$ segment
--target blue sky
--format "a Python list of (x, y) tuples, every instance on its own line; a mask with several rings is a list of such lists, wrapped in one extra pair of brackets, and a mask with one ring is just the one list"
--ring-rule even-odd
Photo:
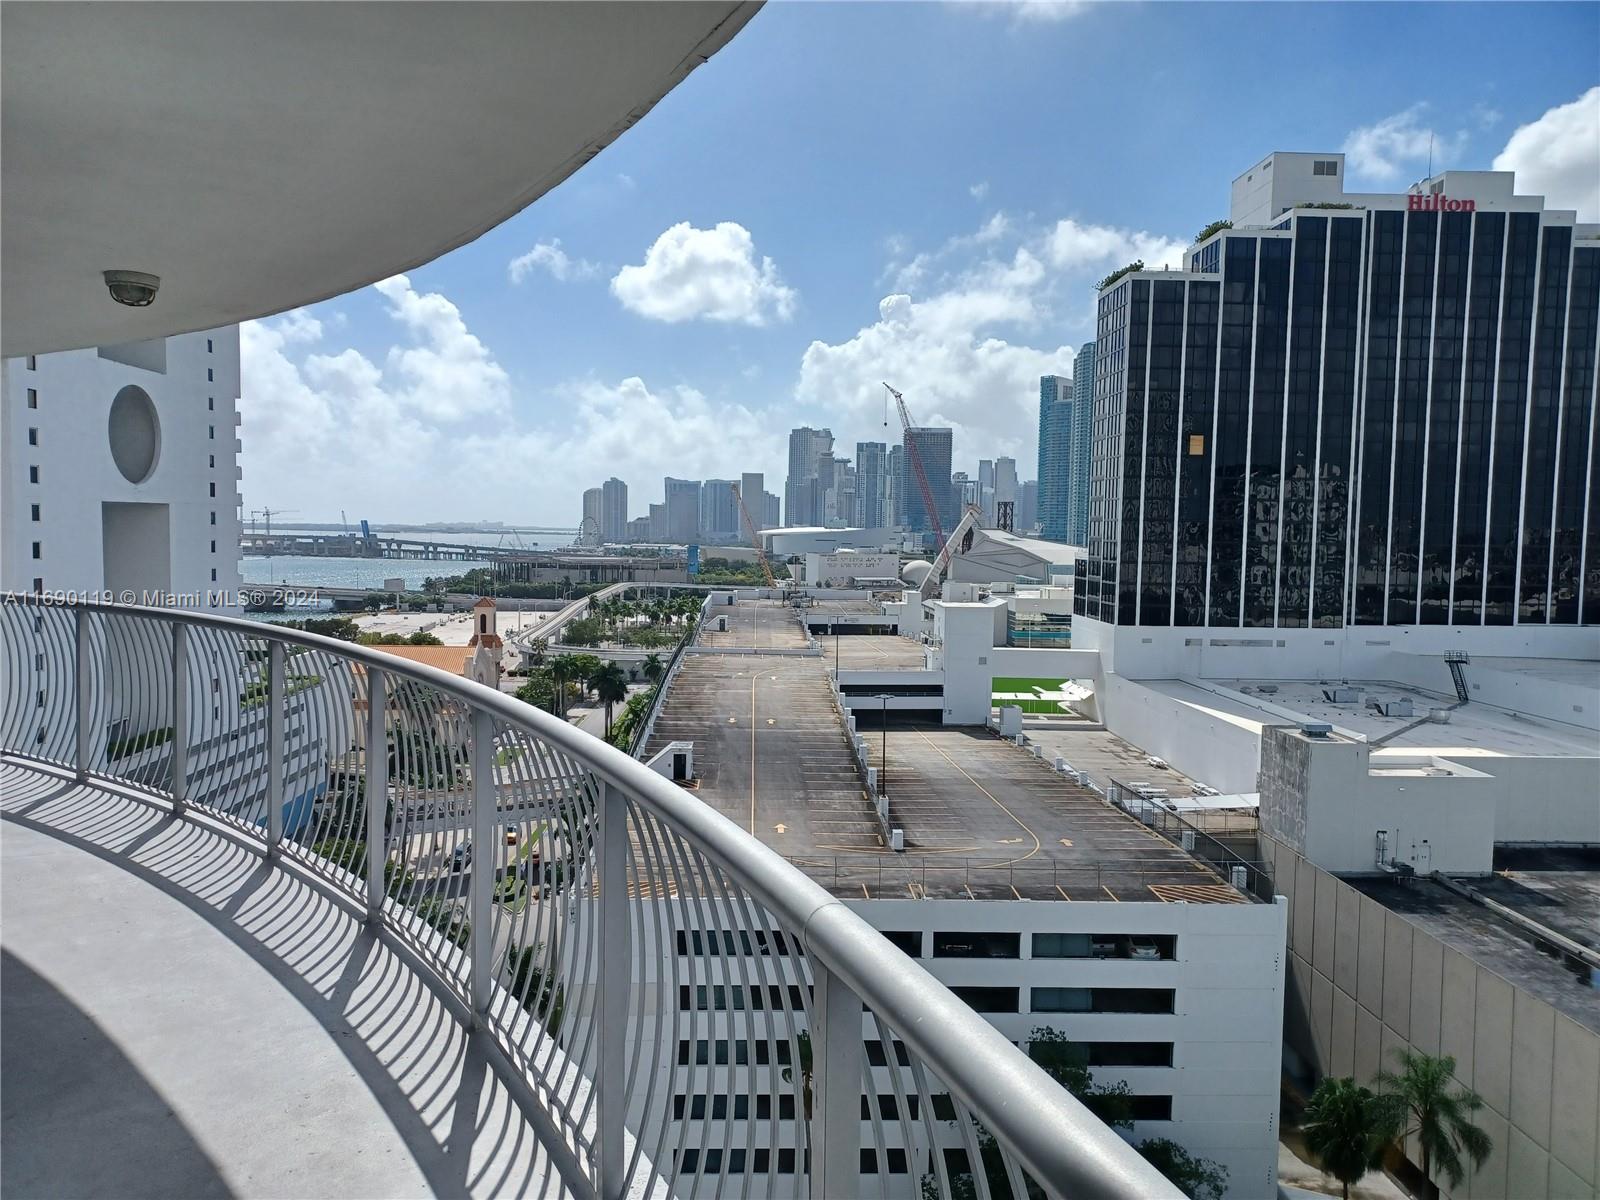
[(1008, 452), (1033, 477), (1038, 374), (1070, 371), (1071, 354), (1089, 335), (1094, 280), (1139, 254), (1153, 266), (1226, 211), (1229, 181), (1270, 149), (1346, 150), (1352, 190), (1400, 190), (1424, 174), (1430, 132), (1436, 169), (1516, 167), (1520, 187), (1600, 221), (1600, 7), (1592, 4), (864, 4), (771, 2), (729, 45), (574, 178), (479, 240), (401, 278), (244, 329), (245, 507), (284, 506), (314, 517), (576, 523), (580, 492), (614, 473), (629, 481), (632, 516), (661, 496), (661, 476), (724, 477), (764, 469), (769, 490), (781, 493), (786, 431), (795, 424), (829, 425), (849, 458), (857, 440), (895, 440), (883, 426), (881, 378), (903, 389), (918, 421), (955, 425), (957, 469)]

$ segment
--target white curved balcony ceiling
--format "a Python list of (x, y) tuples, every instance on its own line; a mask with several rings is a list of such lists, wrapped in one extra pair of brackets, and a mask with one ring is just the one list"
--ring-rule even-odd
[[(721, 1), (674, 3), (77, 4), (9, 3), (4, 6), (3, 41), (3, 354), (34, 353), (157, 337), (258, 317), (333, 296), (421, 264), (475, 238), (532, 202), (598, 153), (742, 28), (760, 4)], [(162, 278), (154, 305), (133, 309), (111, 301), (101, 275), (106, 269), (142, 270)]]

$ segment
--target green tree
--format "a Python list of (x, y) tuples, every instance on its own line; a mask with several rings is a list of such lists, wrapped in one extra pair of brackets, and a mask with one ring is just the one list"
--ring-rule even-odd
[(544, 665), (548, 656), (549, 642), (547, 638), (537, 638), (531, 640), (528, 644), (530, 666), (537, 667)]
[(1132, 1129), (1131, 1091), (1125, 1082), (1104, 1085), (1096, 1084), (1087, 1065), (1087, 1054), (1057, 1029), (1037, 1026), (1031, 1033), (1027, 1053), (1034, 1062), (1108, 1126), (1121, 1129)]
[(1168, 1138), (1146, 1139), (1134, 1148), (1164, 1176), (1193, 1200), (1221, 1200), (1227, 1188), (1228, 1172), (1224, 1167), (1210, 1160), (1193, 1156), (1183, 1147)]
[(1394, 1107), (1393, 1138), (1403, 1144), (1404, 1140), (1415, 1135), (1421, 1151), (1421, 1169), (1433, 1197), (1440, 1193), (1432, 1173), (1436, 1167), (1456, 1189), (1471, 1168), (1481, 1167), (1493, 1148), (1491, 1138), (1474, 1124), (1471, 1116), (1484, 1106), (1481, 1097), (1469, 1089), (1453, 1089), (1456, 1061), (1453, 1056), (1433, 1056), (1398, 1048), (1394, 1055), (1400, 1067), (1399, 1072), (1381, 1071), (1375, 1079), (1381, 1093)]
[(576, 673), (575, 678), (583, 684), (586, 690), (592, 688), (591, 680), (604, 666), (603, 660), (595, 654), (579, 654), (570, 656), (573, 669)]
[[(801, 1031), (797, 1037), (796, 1060), (800, 1073), (802, 1085), (802, 1100), (805, 1119), (809, 1122), (812, 1116), (813, 1104), (813, 1053), (812, 1042), (808, 1031)], [(787, 1083), (792, 1083), (794, 1078), (794, 1067), (784, 1067), (782, 1073), (782, 1078)]]
[(552, 668), (548, 665), (529, 668), (523, 682), (516, 691), (516, 697), (526, 703), (552, 713), (557, 713), (559, 703), (557, 686)]
[(512, 977), (511, 992), (525, 1009), (541, 1022), (546, 1032), (553, 1035), (559, 1031), (564, 1011), (563, 989), (559, 983), (547, 975), (542, 965), (543, 944), (520, 948), (513, 941), (507, 949), (507, 968)]
[(1321, 1170), (1341, 1181), (1344, 1198), (1348, 1200), (1350, 1185), (1359, 1182), (1366, 1172), (1379, 1167), (1385, 1146), (1393, 1131), (1393, 1105), (1349, 1077), (1337, 1078), (1322, 1079), (1308, 1102), (1301, 1127), (1308, 1149), (1316, 1158)]
[(642, 662), (641, 669), (646, 679), (653, 685), (659, 683), (666, 669), (659, 654), (651, 653)]
[(566, 702), (565, 692), (569, 684), (579, 677), (573, 662), (573, 656), (561, 655), (553, 658), (549, 661), (547, 669), (555, 686), (555, 706), (553, 710), (557, 716), (565, 718)]
[(614, 662), (607, 662), (589, 678), (589, 682), (599, 702), (604, 706), (605, 716), (605, 738), (610, 739), (614, 705), (627, 699), (627, 679), (621, 668)]

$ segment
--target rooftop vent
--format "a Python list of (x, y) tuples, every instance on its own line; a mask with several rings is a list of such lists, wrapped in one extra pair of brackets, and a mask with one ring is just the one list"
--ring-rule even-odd
[(1331, 735), (1333, 728), (1330, 723), (1322, 722), (1308, 722), (1302, 725), (1302, 731), (1308, 738), (1326, 739)]

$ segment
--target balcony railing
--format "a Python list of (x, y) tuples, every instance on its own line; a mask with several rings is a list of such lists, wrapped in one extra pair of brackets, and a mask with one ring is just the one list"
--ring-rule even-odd
[(1176, 1190), (996, 1030), (841, 902), (712, 809), (618, 750), (500, 692), (379, 651), (261, 623), (203, 614), (5, 596), (0, 605), (0, 749), (221, 821), (366, 915), (462, 1017), (483, 1031), (496, 1067), (538, 1109), (563, 1180), (576, 1195), (978, 1196), (1177, 1197)]

